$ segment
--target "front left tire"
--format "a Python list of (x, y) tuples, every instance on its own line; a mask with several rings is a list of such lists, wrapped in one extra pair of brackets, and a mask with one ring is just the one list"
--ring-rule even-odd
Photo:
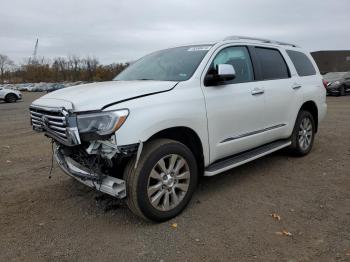
[(198, 170), (196, 160), (193, 154), (188, 147), (181, 143), (170, 139), (156, 139), (145, 144), (136, 169), (135, 166), (135, 158), (130, 161), (127, 165), (124, 172), (124, 180), (126, 181), (127, 193), (127, 202), (128, 206), (133, 213), (145, 219), (157, 222), (162, 222), (170, 219), (181, 213), (190, 201), (197, 184), (198, 174)]

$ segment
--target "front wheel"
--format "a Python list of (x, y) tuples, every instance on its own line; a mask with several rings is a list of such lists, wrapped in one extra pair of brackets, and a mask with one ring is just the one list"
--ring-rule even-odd
[(17, 101), (17, 96), (14, 94), (11, 93), (7, 95), (6, 94), (5, 101), (9, 103), (13, 103)]
[(292, 138), (292, 142), (291, 149), (293, 153), (299, 156), (303, 156), (307, 154), (311, 151), (313, 145), (315, 133), (315, 122), (313, 117), (311, 113), (307, 111), (300, 111), (297, 117), (293, 131)]
[(135, 167), (135, 158), (128, 163), (123, 175), (127, 185), (127, 203), (132, 212), (139, 216), (153, 221), (160, 222), (168, 220), (182, 212), (191, 199), (197, 183), (198, 172), (196, 160), (191, 151), (183, 144), (174, 140), (164, 139), (157, 139), (146, 144), (140, 158), (136, 170)]

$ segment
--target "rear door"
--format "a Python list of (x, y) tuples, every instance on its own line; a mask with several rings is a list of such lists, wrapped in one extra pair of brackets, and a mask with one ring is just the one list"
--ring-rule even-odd
[(264, 120), (265, 138), (267, 142), (288, 137), (289, 133), (290, 127), (294, 125), (293, 115), (297, 106), (302, 99), (302, 93), (300, 90), (302, 85), (295, 73), (294, 68), (289, 67), (284, 55), (285, 55), (284, 50), (274, 47), (255, 46), (252, 51), (258, 73), (258, 81), (259, 88), (264, 89), (265, 93), (265, 116)]
[[(287, 60), (291, 64), (290, 68), (294, 68), (295, 74), (294, 72), (293, 77), (300, 87), (295, 93), (301, 100), (297, 100), (298, 104), (294, 104), (294, 115), (292, 115), (291, 121), (295, 122), (298, 113), (300, 108), (305, 101), (313, 101), (322, 106), (325, 102), (325, 91), (320, 74), (318, 72), (316, 64), (312, 62), (313, 60), (312, 56), (308, 53), (305, 53), (298, 49), (294, 50), (286, 49), (285, 51)], [(319, 109), (321, 110), (321, 106)]]

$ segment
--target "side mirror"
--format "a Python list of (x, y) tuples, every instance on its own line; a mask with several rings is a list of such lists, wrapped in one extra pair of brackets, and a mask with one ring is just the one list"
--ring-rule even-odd
[(218, 64), (217, 67), (217, 77), (222, 81), (228, 81), (232, 80), (236, 77), (236, 73), (233, 66), (230, 64)]
[(227, 81), (229, 81), (235, 79), (236, 75), (236, 73), (233, 66), (229, 64), (218, 64), (215, 69), (213, 69), (209, 72), (208, 73), (205, 78), (205, 85), (207, 86), (211, 86), (223, 84)]

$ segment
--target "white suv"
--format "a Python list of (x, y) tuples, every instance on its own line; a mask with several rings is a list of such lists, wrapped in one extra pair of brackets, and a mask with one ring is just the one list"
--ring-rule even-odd
[(263, 39), (234, 36), (217, 42), (171, 48), (150, 54), (132, 64), (112, 81), (74, 86), (50, 93), (34, 101), (30, 107), (32, 125), (35, 130), (42, 131), (53, 140), (55, 157), (60, 167), (69, 175), (89, 186), (118, 198), (126, 198), (129, 207), (137, 215), (155, 221), (164, 221), (178, 215), (190, 201), (200, 175), (213, 176), (288, 146), (294, 154), (301, 156), (310, 153), (319, 122), (326, 114), (326, 93), (321, 76), (311, 56), (295, 45)]
[(22, 95), (20, 91), (12, 89), (10, 89), (3, 87), (0, 86), (0, 100), (3, 100), (8, 103), (13, 103), (17, 101), (22, 99)]

